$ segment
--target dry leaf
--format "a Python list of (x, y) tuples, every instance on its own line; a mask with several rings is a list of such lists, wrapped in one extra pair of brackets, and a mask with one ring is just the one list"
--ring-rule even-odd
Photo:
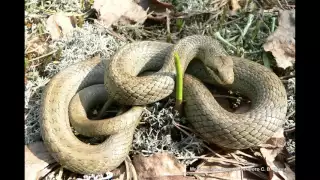
[[(216, 165), (213, 165), (218, 163), (206, 163), (206, 164), (201, 166), (201, 167), (198, 166), (196, 171), (194, 172), (201, 173), (207, 173), (205, 174), (200, 174), (198, 175), (200, 179), (212, 180), (219, 179), (241, 179), (241, 171), (239, 170), (231, 170), (235, 168), (233, 167), (228, 167)], [(228, 170), (229, 168), (230, 170), (230, 171)]]
[(179, 163), (177, 159), (174, 156), (167, 153), (156, 153), (149, 157), (145, 157), (142, 155), (135, 155), (133, 158), (133, 163), (137, 173), (139, 179), (145, 179), (150, 178), (154, 179), (156, 177), (161, 178), (159, 177), (172, 176), (178, 176), (185, 175), (186, 171), (186, 169), (185, 165)]
[(194, 171), (198, 178), (202, 180), (211, 180), (230, 179), (244, 179), (242, 180), (252, 179), (254, 176), (247, 171), (246, 170), (242, 170), (233, 166), (229, 165), (221, 165), (220, 163), (214, 162), (210, 162), (210, 160), (206, 160), (206, 161), (196, 167), (195, 171)]
[(149, 8), (149, 12), (153, 12), (151, 11), (158, 13), (165, 13), (166, 11), (166, 9), (172, 10), (173, 9), (173, 5), (169, 3), (161, 2), (157, 0), (136, 0), (136, 2), (146, 10)]
[(230, 1), (231, 5), (231, 10), (234, 12), (242, 8), (241, 7), (239, 4), (239, 0), (232, 0)]
[(280, 11), (279, 22), (279, 26), (275, 31), (275, 32), (268, 37), (266, 42), (263, 46), (264, 50), (267, 51), (271, 51), (277, 63), (277, 66), (281, 68), (285, 69), (292, 66), (295, 62), (295, 10), (286, 10), (281, 12)]
[(284, 131), (285, 130), (281, 129), (279, 131), (275, 133), (273, 137), (269, 139), (266, 143), (261, 145), (260, 151), (262, 155), (265, 160), (268, 167), (269, 175), (271, 179), (272, 180), (281, 180), (279, 179), (291, 180), (295, 179), (295, 175), (293, 171), (291, 170), (287, 164), (279, 160), (276, 160), (276, 158), (283, 149), (286, 143), (284, 135)]
[(284, 129), (282, 128), (280, 129), (275, 133), (274, 134), (266, 143), (260, 145), (260, 147), (267, 148), (279, 148), (281, 149), (285, 146), (286, 142), (284, 135)]
[(151, 16), (148, 17), (148, 18), (153, 20), (162, 21), (166, 20), (167, 16), (169, 16), (169, 15), (173, 9), (174, 8), (172, 4), (158, 1), (159, 0), (136, 0), (136, 1), (139, 5), (143, 7), (144, 10), (148, 10), (148, 12), (152, 12)]
[(156, 19), (158, 15), (161, 17), (166, 15), (167, 13), (166, 9), (173, 9), (172, 4), (160, 2), (156, 0), (96, 0), (93, 5), (93, 7), (99, 14), (99, 20), (107, 27), (118, 24), (125, 24), (138, 23), (142, 24), (147, 18), (147, 13), (153, 12), (152, 13), (153, 16), (148, 16)]
[(125, 180), (126, 178), (126, 168), (124, 163), (123, 162), (120, 166), (110, 172), (114, 173), (113, 174), (113, 179), (116, 180)]
[(49, 44), (46, 40), (46, 39), (42, 37), (37, 36), (33, 38), (26, 43), (26, 48), (25, 52), (26, 54), (30, 53), (34, 53), (37, 56), (43, 55), (44, 54), (48, 52), (49, 52)]
[(48, 165), (54, 163), (55, 161), (44, 146), (45, 145), (41, 142), (35, 142), (37, 143), (30, 144), (25, 146), (25, 179), (28, 180), (34, 180), (39, 179), (39, 175), (41, 174), (41, 170), (45, 169)]
[(282, 162), (275, 160), (271, 162), (271, 161), (266, 160), (267, 165), (268, 167), (267, 171), (269, 172), (270, 180), (295, 180), (295, 173), (292, 171), (287, 163)]
[(94, 2), (93, 7), (98, 13), (99, 11), (99, 20), (107, 27), (108, 27), (119, 22), (123, 24), (124, 23), (136, 22), (137, 23), (142, 23), (146, 20), (147, 16), (147, 12), (140, 6), (132, 0), (97, 0), (95, 1)]
[(279, 178), (277, 174), (273, 173), (271, 173), (273, 174), (269, 176), (271, 176), (271, 180), (279, 180), (277, 179), (282, 180), (282, 179), (287, 180), (295, 180), (295, 174), (290, 168), (288, 164), (284, 163), (285, 167), (284, 167), (283, 171), (278, 171), (278, 174), (283, 178)]
[(196, 178), (188, 176), (184, 176), (180, 175), (181, 176), (167, 176), (159, 177), (145, 178), (142, 180), (196, 180)]
[(274, 134), (266, 143), (260, 145), (260, 151), (263, 157), (267, 162), (268, 165), (268, 162), (273, 162), (278, 154), (282, 151), (286, 143), (284, 135), (284, 129), (282, 128)]
[(50, 33), (53, 40), (55, 40), (59, 39), (62, 35), (66, 35), (72, 31), (75, 27), (76, 25), (72, 16), (68, 16), (62, 13), (56, 13), (58, 14), (51, 15), (47, 20), (47, 25), (46, 27), (47, 29)]

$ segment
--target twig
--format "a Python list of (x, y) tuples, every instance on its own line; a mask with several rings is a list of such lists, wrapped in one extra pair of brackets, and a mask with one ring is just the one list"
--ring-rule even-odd
[(217, 13), (208, 19), (204, 24), (205, 25), (206, 25), (212, 21), (214, 19), (219, 16), (221, 12), (219, 13)]
[(59, 169), (60, 164), (56, 162), (53, 162), (55, 163), (49, 165), (38, 173), (38, 177), (39, 179), (43, 178), (53, 171), (55, 171), (58, 167)]
[(235, 22), (240, 20), (244, 18), (244, 16), (242, 16), (240, 17), (235, 19), (227, 22), (221, 25), (224, 26), (225, 26), (232, 23), (236, 23)]
[(129, 38), (127, 39), (124, 37), (111, 30), (104, 25), (102, 24), (98, 21), (96, 19), (88, 18), (89, 19), (93, 20), (95, 23), (103, 27), (104, 29), (105, 27), (106, 32), (111, 35), (117, 38), (122, 41), (126, 41), (125, 42), (129, 39), (130, 42), (133, 42), (134, 40)]
[(295, 160), (295, 156), (290, 156), (292, 157), (287, 158), (287, 162), (290, 164), (294, 162)]
[(133, 180), (138, 180), (137, 174), (134, 166), (133, 165), (131, 160), (129, 156), (127, 156), (126, 160), (128, 164), (129, 168), (131, 171)]
[(260, 167), (257, 165), (251, 165), (247, 166), (241, 166), (237, 168), (223, 168), (223, 170), (209, 171), (192, 172), (186, 172), (189, 174), (205, 174), (214, 173), (225, 172), (229, 172), (241, 170), (242, 171), (248, 169), (250, 169), (256, 167)]
[(130, 180), (131, 178), (130, 167), (129, 166), (128, 157), (123, 161), (125, 162), (126, 172), (126, 180)]
[[(27, 54), (31, 52), (35, 51), (35, 49), (31, 51), (28, 52), (27, 49), (28, 51), (31, 46), (31, 44), (32, 42), (37, 40), (37, 38), (35, 37), (40, 36), (45, 34), (49, 34), (47, 33), (42, 33), (40, 34), (39, 34), (28, 42), (27, 41), (27, 45), (29, 42), (29, 46), (27, 46), (27, 48), (25, 50), (25, 54)], [(48, 40), (50, 36), (48, 36), (45, 42), (47, 42), (47, 40)], [(36, 48), (37, 50), (40, 46)], [(31, 35), (30, 36), (31, 38)]]
[(214, 36), (222, 42), (230, 47), (234, 50), (238, 50), (237, 49), (234, 45), (231, 44), (227, 41), (220, 35), (219, 31), (218, 30), (215, 34), (214, 32)]
[(295, 131), (295, 126), (291, 127), (283, 130), (285, 131), (283, 132), (290, 133), (292, 132)]
[[(178, 129), (190, 137), (192, 137), (192, 136), (191, 134), (187, 132), (183, 129), (180, 127), (185, 127), (181, 125), (180, 124), (175, 122), (174, 120), (172, 123), (177, 129)], [(203, 143), (201, 143), (202, 146), (206, 148), (215, 155), (221, 158), (225, 159), (227, 159), (214, 151), (209, 147), (205, 144)], [(189, 130), (195, 134), (199, 134), (197, 133), (192, 130), (188, 128)]]
[(263, 52), (263, 50), (255, 50), (257, 51), (245, 52), (243, 53), (245, 54), (255, 54)]
[(277, 1), (281, 9), (284, 9), (280, 1), (278, 0)]
[(248, 157), (252, 159), (254, 159), (258, 160), (259, 158), (252, 156), (243, 152), (239, 150), (238, 150), (234, 153), (238, 154)]
[[(185, 129), (180, 128), (175, 121), (173, 121), (173, 125), (178, 129), (190, 137), (192, 137), (192, 135), (184, 130)], [(200, 144), (202, 145), (212, 152), (213, 154), (219, 157), (223, 158), (225, 158), (214, 151), (209, 147), (206, 145), (202, 143)]]
[(242, 37), (244, 37), (248, 31), (250, 26), (251, 26), (252, 22), (254, 18), (254, 15), (253, 14), (249, 14), (248, 21), (242, 33)]
[(56, 179), (61, 180), (62, 180), (63, 171), (63, 167), (60, 167), (58, 175), (57, 174)]
[(293, 110), (293, 111), (289, 113), (286, 117), (286, 119), (290, 118), (294, 113), (295, 115), (295, 110)]
[(173, 121), (174, 125), (176, 125), (180, 127), (184, 128), (192, 132), (192, 133), (196, 133), (190, 128), (185, 126), (178, 123), (174, 121), (174, 123)]
[(168, 43), (172, 43), (173, 41), (172, 42), (172, 37), (170, 29), (170, 17), (168, 9), (166, 9), (166, 16), (165, 14), (166, 20), (167, 34), (167, 41)]
[[(26, 54), (30, 54), (28, 53), (34, 52), (39, 49), (40, 49), (41, 46), (38, 46), (38, 47), (30, 51), (26, 52), (24, 53)], [(48, 40), (50, 36), (48, 36), (44, 43), (46, 43)], [(28, 46), (31, 47), (31, 46), (32, 45)]]
[(211, 157), (193, 156), (195, 157), (179, 157), (176, 159), (184, 159), (182, 160), (189, 159), (199, 159), (208, 160), (216, 162), (220, 162), (221, 164), (221, 160), (222, 161), (229, 163), (232, 163), (242, 165), (246, 165), (259, 166), (259, 164), (251, 163), (246, 163), (233, 160), (224, 158), (225, 157), (221, 158)]
[(53, 54), (59, 50), (55, 50), (53, 51), (52, 51), (48, 53), (43, 55), (30, 60), (28, 60), (28, 62), (32, 62), (40, 59)]
[(280, 77), (281, 80), (285, 79), (289, 79), (295, 77), (295, 74), (291, 75), (289, 75)]
[[(234, 178), (230, 178), (222, 177), (214, 176), (211, 171), (211, 173), (206, 172), (186, 172), (189, 174), (193, 174), (193, 176), (194, 176), (198, 179), (203, 179), (203, 177), (205, 177), (207, 180), (207, 178), (221, 180), (234, 180)], [(197, 174), (205, 174), (205, 176), (198, 176)], [(211, 175), (208, 175), (209, 174)]]

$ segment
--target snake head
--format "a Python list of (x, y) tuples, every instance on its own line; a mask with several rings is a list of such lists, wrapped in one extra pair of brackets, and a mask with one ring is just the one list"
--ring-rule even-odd
[(215, 56), (214, 59), (211, 59), (205, 62), (206, 69), (209, 75), (215, 79), (219, 84), (224, 85), (232, 84), (234, 81), (234, 73), (233, 68), (234, 66), (233, 61), (231, 56)]

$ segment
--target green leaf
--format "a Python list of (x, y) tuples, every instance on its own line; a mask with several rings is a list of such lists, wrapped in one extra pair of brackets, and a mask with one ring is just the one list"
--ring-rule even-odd
[(270, 58), (269, 58), (267, 53), (265, 52), (263, 52), (262, 58), (264, 65), (265, 66), (270, 69), (271, 69), (271, 62)]
[(178, 31), (181, 31), (184, 26), (185, 23), (184, 20), (180, 19), (177, 19), (176, 24), (178, 28)]

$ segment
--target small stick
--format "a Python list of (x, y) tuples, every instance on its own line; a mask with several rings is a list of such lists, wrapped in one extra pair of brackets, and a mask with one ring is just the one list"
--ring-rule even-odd
[(259, 160), (258, 158), (250, 155), (239, 150), (238, 150), (234, 153), (241, 155), (254, 159)]
[(232, 163), (242, 165), (246, 165), (259, 166), (259, 164), (252, 163), (248, 162), (242, 162), (230, 159), (223, 158), (209, 157), (195, 156), (193, 157), (178, 157), (177, 159), (181, 160), (181, 159), (185, 160), (186, 159), (200, 159), (212, 161), (222, 163), (221, 161), (228, 163)]
[(225, 44), (229, 46), (234, 50), (238, 50), (237, 49), (234, 45), (231, 44), (220, 35), (219, 31), (218, 30), (215, 34), (214, 32), (214, 36), (218, 39)]
[(281, 80), (285, 79), (289, 79), (295, 77), (295, 75), (286, 75), (288, 76), (284, 76), (280, 77)]
[(294, 131), (295, 130), (295, 126), (293, 126), (293, 127), (285, 129), (283, 130), (287, 133), (290, 133)]
[(242, 36), (243, 38), (245, 36), (248, 30), (252, 23), (254, 16), (253, 14), (249, 14), (248, 21), (243, 31)]
[(289, 113), (286, 117), (286, 119), (290, 118), (295, 112), (295, 110), (293, 110), (293, 111)]
[[(173, 120), (173, 125), (178, 129), (190, 137), (192, 137), (192, 135), (180, 127), (182, 125), (180, 125), (174, 121)], [(215, 155), (221, 158), (225, 159), (224, 157), (214, 151), (209, 147), (205, 144), (203, 143), (201, 143), (202, 146), (206, 148)]]
[(32, 62), (33, 61), (38, 60), (47, 56), (54, 54), (56, 51), (57, 53), (57, 50), (53, 50), (55, 51), (52, 51), (48, 53), (43, 55), (30, 60), (28, 60), (28, 62)]

